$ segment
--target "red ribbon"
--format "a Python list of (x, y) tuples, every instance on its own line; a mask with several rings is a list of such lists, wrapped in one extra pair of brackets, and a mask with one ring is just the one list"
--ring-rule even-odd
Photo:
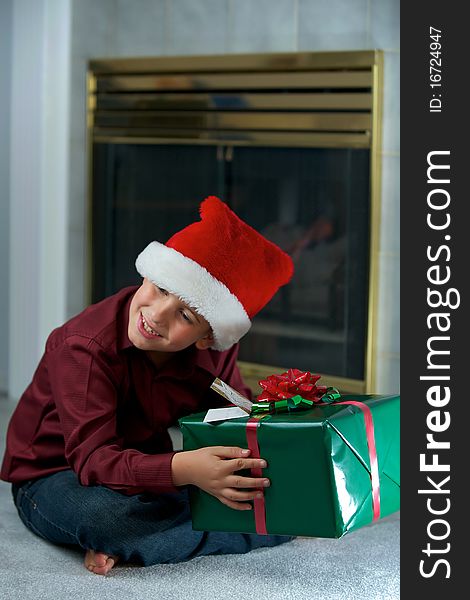
[(327, 389), (325, 386), (317, 386), (316, 382), (320, 379), (320, 375), (313, 375), (309, 372), (303, 372), (297, 369), (290, 369), (280, 375), (271, 375), (266, 379), (259, 381), (259, 384), (264, 390), (258, 397), (257, 401), (276, 400), (289, 398), (298, 395), (305, 399), (320, 402)]
[[(257, 430), (260, 420), (266, 415), (259, 415), (259, 416), (248, 419), (246, 426), (246, 435), (248, 447), (251, 451), (250, 458), (260, 458), (259, 447), (257, 437)], [(267, 535), (265, 501), (264, 494), (264, 490), (260, 490), (262, 497), (254, 499), (254, 509), (256, 532), (262, 535)], [(251, 475), (254, 477), (262, 477), (262, 468), (256, 467), (251, 469)]]
[(358, 406), (363, 411), (365, 424), (367, 443), (368, 447), (371, 473), (370, 473), (372, 489), (373, 521), (380, 519), (380, 483), (378, 465), (378, 461), (375, 440), (373, 418), (370, 408), (362, 402), (355, 401), (334, 402), (335, 405), (341, 404)]

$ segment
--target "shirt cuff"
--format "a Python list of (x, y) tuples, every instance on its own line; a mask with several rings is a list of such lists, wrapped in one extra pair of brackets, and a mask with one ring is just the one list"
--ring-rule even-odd
[(172, 493), (181, 491), (181, 488), (175, 486), (173, 482), (171, 466), (172, 460), (176, 452), (151, 455), (144, 455), (139, 462), (134, 473), (136, 486), (144, 488), (150, 492), (157, 493)]

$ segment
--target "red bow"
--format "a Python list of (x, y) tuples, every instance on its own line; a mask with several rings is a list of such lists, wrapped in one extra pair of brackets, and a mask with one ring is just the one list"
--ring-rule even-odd
[(321, 398), (326, 392), (326, 386), (317, 386), (316, 382), (320, 379), (320, 375), (313, 375), (309, 372), (303, 372), (297, 369), (290, 369), (280, 375), (271, 375), (266, 379), (259, 381), (259, 385), (265, 390), (258, 397), (257, 401), (266, 401), (280, 399), (286, 399), (298, 395), (305, 399), (319, 402)]

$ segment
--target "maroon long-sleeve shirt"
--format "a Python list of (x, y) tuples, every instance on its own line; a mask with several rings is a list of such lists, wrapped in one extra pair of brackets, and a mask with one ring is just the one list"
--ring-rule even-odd
[(9, 424), (7, 435), (6, 449), (0, 474), (2, 480), (18, 483), (66, 469), (75, 471), (83, 485), (103, 485), (127, 494), (146, 492), (157, 493), (175, 491), (171, 471), (171, 461), (174, 454), (171, 439), (167, 430), (180, 416), (227, 404), (209, 388), (215, 377), (219, 377), (248, 397), (252, 394), (243, 382), (236, 364), (238, 345), (225, 352), (192, 348), (178, 352), (158, 370), (145, 353), (133, 346), (128, 337), (129, 305), (137, 287), (130, 287), (88, 308), (51, 333), (46, 343), (45, 352), (30, 384), (22, 396)]

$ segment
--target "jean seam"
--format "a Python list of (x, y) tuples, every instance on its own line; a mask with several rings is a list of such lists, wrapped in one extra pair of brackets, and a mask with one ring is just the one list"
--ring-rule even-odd
[(47, 541), (50, 541), (42, 532), (38, 530), (36, 526), (28, 519), (23, 510), (21, 507), (17, 507), (20, 514), (20, 516), (27, 527), (29, 529), (34, 533), (43, 539)]
[[(76, 535), (50, 521), (39, 509), (37, 504), (25, 490), (23, 493), (24, 497), (29, 501), (33, 508), (42, 519), (49, 525), (63, 533), (64, 533), (70, 536), (76, 541)], [(29, 525), (36, 529), (31, 521), (27, 519), (25, 514), (21, 507), (18, 507), (22, 514), (25, 518)], [(42, 538), (45, 535), (41, 533)]]

